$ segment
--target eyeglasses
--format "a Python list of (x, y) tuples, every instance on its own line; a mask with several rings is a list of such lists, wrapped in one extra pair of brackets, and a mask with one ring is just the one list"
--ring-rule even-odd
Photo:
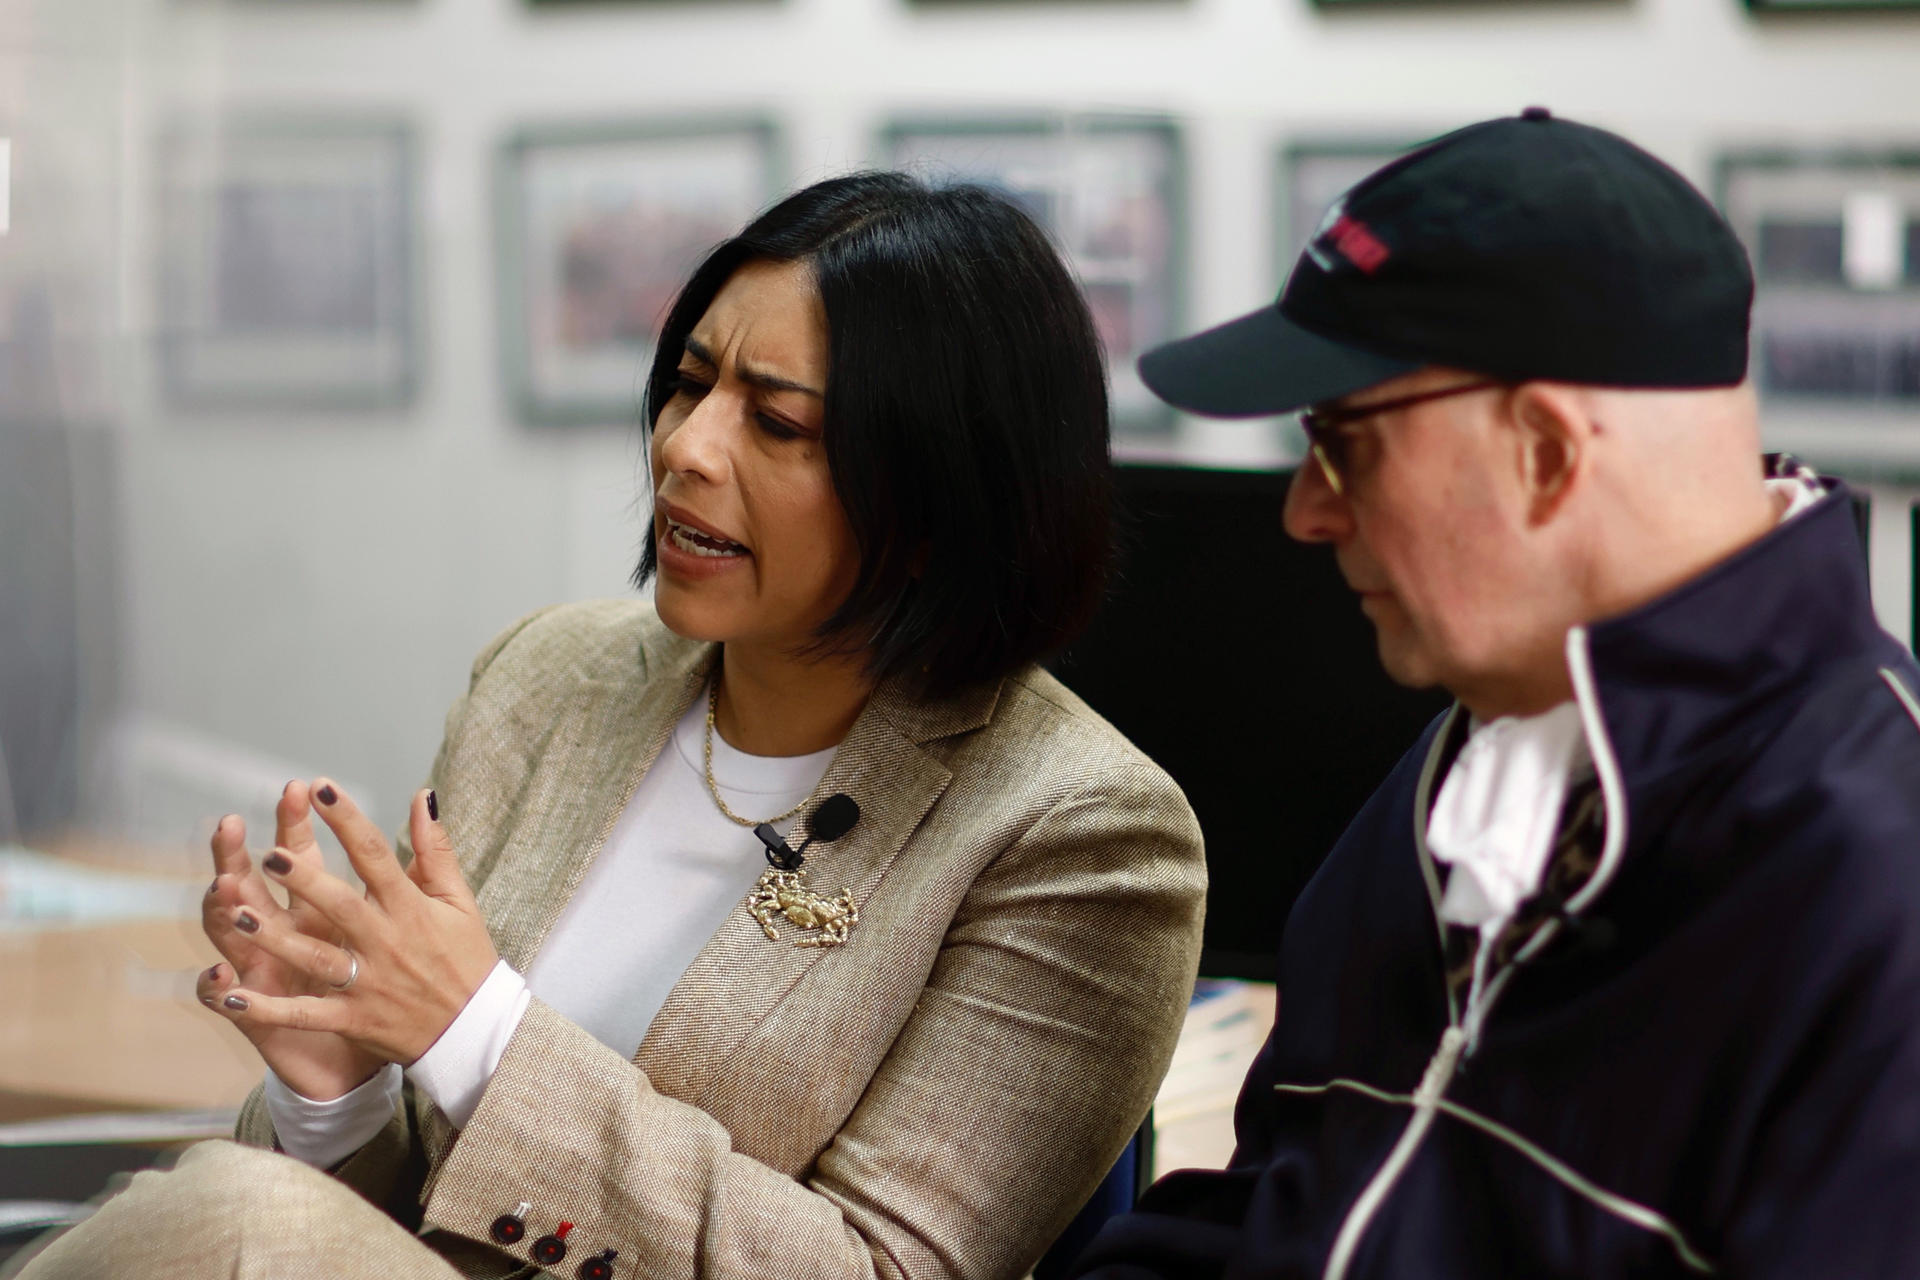
[(1342, 434), (1342, 428), (1370, 417), (1432, 401), (1507, 385), (1497, 380), (1483, 380), (1352, 407), (1302, 410), (1296, 416), (1308, 439), (1310, 451), (1335, 495), (1345, 496), (1343, 474), (1348, 466), (1348, 437)]

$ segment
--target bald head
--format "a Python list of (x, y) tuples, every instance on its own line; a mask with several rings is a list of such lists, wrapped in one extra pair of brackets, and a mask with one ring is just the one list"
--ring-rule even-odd
[(1517, 388), (1510, 405), (1511, 429), (1525, 445), (1529, 463), (1518, 470), (1523, 491), (1534, 496), (1534, 530), (1545, 565), (1564, 574), (1575, 592), (1563, 605), (1569, 626), (1628, 611), (1671, 590), (1764, 534), (1777, 517), (1762, 480), (1756, 400), (1750, 386), (1699, 390), (1639, 390), (1536, 383)]

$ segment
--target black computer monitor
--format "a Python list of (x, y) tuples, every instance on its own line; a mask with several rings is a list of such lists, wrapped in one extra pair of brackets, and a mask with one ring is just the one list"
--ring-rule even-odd
[(1370, 793), (1448, 700), (1441, 693), (1408, 691), (1388, 681), (1379, 666), (1372, 630), (1325, 548), (1296, 544), (1281, 528), (1281, 510), (1291, 474), (1129, 466), (1118, 469), (1124, 529), (1122, 561), (1111, 598), (1087, 634), (1054, 665), (1059, 676), (1167, 770), (1184, 789), (1204, 829), (1210, 878), (1202, 974), (1272, 980), (1282, 924), (1298, 893)]

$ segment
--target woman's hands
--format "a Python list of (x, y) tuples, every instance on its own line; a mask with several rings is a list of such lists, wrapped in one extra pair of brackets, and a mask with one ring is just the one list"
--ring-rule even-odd
[[(250, 897), (221, 898), (228, 913), (224, 932), (272, 962), (239, 971), (237, 984), (221, 989), (211, 1003), (263, 1049), (285, 1036), (326, 1036), (350, 1046), (366, 1062), (411, 1064), (439, 1038), (492, 970), (498, 955), (427, 790), (415, 795), (409, 820), (415, 860), (404, 870), (379, 829), (335, 785), (319, 779), (310, 791), (314, 809), (335, 834), (366, 887), (364, 895), (324, 870), (317, 844), (280, 845), (260, 863), (266, 875), (284, 885), (308, 916), (258, 909)], [(311, 1098), (338, 1095), (310, 1093), (267, 1058), (291, 1087)], [(296, 975), (292, 983), (272, 980), (286, 974)]]
[[(245, 850), (245, 821), (230, 814), (217, 824), (210, 842), (217, 876), (203, 901), (203, 929), (225, 959), (199, 975), (196, 992), (203, 1003), (216, 1009), (234, 986), (281, 995), (324, 995), (325, 985), (258, 946), (256, 933), (235, 926), (241, 911), (254, 922), (274, 922), (280, 934), (324, 942), (334, 937), (333, 925), (297, 896), (281, 909)], [(332, 1033), (241, 1023), (240, 1027), (275, 1074), (300, 1095), (322, 1102), (342, 1095), (374, 1076), (385, 1060)], [(322, 856), (312, 828), (309, 790), (305, 782), (289, 782), (276, 808), (275, 845), (318, 862)]]

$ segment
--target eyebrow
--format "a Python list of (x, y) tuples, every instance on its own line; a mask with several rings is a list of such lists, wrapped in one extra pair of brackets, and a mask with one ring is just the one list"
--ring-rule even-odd
[[(755, 386), (767, 389), (796, 392), (824, 400), (824, 393), (803, 383), (760, 370), (738, 367), (735, 373), (741, 380)], [(718, 363), (711, 350), (694, 338), (688, 337), (684, 343), (686, 351), (708, 367), (718, 369)]]

